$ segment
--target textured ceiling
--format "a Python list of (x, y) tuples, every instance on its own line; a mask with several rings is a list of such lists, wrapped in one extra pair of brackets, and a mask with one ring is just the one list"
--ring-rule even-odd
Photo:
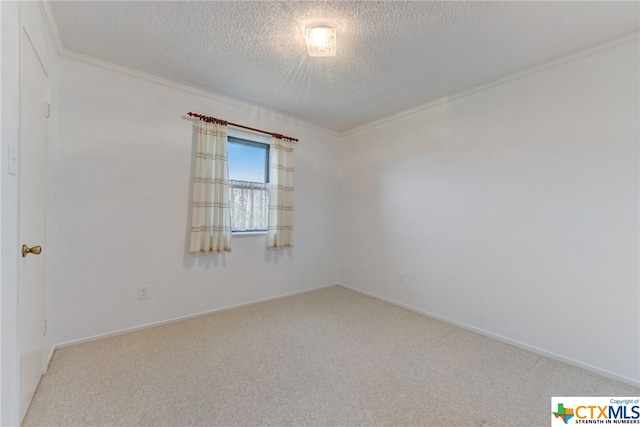
[[(64, 49), (184, 84), (264, 106), (336, 132), (344, 132), (370, 122), (576, 52), (640, 29), (640, 2), (445, 2), (425, 1), (403, 2), (340, 1), (328, 2), (286, 1), (165, 2), (97, 1), (53, 1), (50, 5)], [(304, 23), (333, 22), (338, 29), (336, 57), (313, 58), (307, 57), (302, 30)]]

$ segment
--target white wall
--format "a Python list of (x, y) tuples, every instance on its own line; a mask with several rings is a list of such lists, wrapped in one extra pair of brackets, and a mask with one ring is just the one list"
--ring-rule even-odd
[[(208, 96), (112, 69), (70, 59), (61, 59), (59, 143), (55, 165), (53, 205), (51, 211), (55, 224), (56, 247), (52, 259), (50, 304), (55, 315), (49, 337), (51, 343), (59, 344), (194, 314), (337, 283), (338, 193), (337, 136), (254, 106)], [(187, 233), (190, 216), (188, 205), (192, 150), (192, 121), (184, 119), (189, 110), (300, 138), (296, 151), (296, 201), (294, 249), (267, 251), (265, 235), (233, 237), (233, 252), (226, 255), (187, 255)], [(149, 300), (137, 300), (138, 285), (149, 286)]]
[[(208, 95), (68, 58), (60, 59), (59, 79), (53, 63), (54, 125), (48, 241), (48, 347), (176, 318), (339, 282), (632, 383), (640, 382), (640, 297), (638, 283), (638, 114), (638, 40), (576, 59), (434, 107), (355, 132), (342, 138), (261, 108)], [(186, 254), (189, 177), (191, 162), (191, 122), (182, 118), (190, 110), (301, 138), (296, 151), (296, 246), (292, 250), (266, 251), (264, 235), (234, 237), (232, 254), (193, 257)], [(15, 424), (17, 403), (17, 178), (6, 173), (7, 144), (17, 144), (19, 3), (1, 2), (2, 42), (2, 176), (1, 336), (1, 425)], [(137, 301), (137, 285), (149, 285), (150, 300)], [(45, 26), (38, 17), (33, 31), (47, 44)], [(36, 3), (20, 3), (28, 16), (40, 16)], [(407, 274), (407, 285), (398, 285), (399, 273)]]
[[(568, 60), (402, 117), (362, 129), (345, 137), (342, 158), (342, 259), (340, 277), (341, 283), (408, 306), (637, 385), (640, 381), (639, 201), (639, 46), (637, 34), (621, 43)], [(407, 274), (407, 285), (399, 285), (399, 274)]]
[[(51, 95), (50, 99), (55, 109), (57, 92), (57, 56), (50, 38), (46, 24), (37, 2), (11, 2), (1, 1), (0, 6), (1, 28), (1, 58), (2, 70), (0, 83), (1, 101), (0, 128), (1, 139), (0, 164), (0, 179), (2, 190), (0, 214), (1, 253), (0, 268), (1, 273), (0, 300), (1, 325), (0, 334), (0, 384), (0, 424), (5, 426), (18, 424), (18, 406), (19, 339), (18, 335), (19, 265), (19, 249), (21, 245), (18, 234), (19, 226), (19, 174), (10, 174), (8, 170), (9, 161), (8, 157), (9, 147), (13, 147), (18, 154), (20, 149), (20, 53), (21, 31), (26, 30), (49, 75)], [(50, 122), (50, 133), (49, 146), (55, 146), (55, 122), (52, 118)]]

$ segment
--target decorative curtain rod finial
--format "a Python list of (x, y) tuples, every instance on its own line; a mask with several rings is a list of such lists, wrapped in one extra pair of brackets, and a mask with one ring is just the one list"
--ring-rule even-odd
[(240, 128), (246, 129), (257, 132), (267, 134), (279, 139), (286, 139), (295, 142), (300, 141), (296, 138), (289, 137), (284, 135), (270, 132), (246, 126), (226, 121), (212, 117), (199, 114), (198, 113), (188, 112), (187, 114), (192, 117), (195, 117), (203, 121), (216, 123), (224, 125), (228, 125)]

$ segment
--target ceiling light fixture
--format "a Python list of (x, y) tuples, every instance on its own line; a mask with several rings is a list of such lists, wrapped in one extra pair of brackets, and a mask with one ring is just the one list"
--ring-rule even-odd
[(307, 46), (307, 52), (310, 57), (319, 57), (336, 56), (336, 29), (324, 26), (318, 26), (305, 29), (305, 38)]

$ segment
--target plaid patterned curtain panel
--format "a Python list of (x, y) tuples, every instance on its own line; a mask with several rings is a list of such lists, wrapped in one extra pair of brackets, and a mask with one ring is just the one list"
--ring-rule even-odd
[(294, 166), (293, 168), (294, 155), (293, 142), (287, 139), (273, 137), (271, 141), (270, 152), (270, 165), (269, 218), (267, 240), (267, 245), (269, 249), (276, 248), (289, 247), (293, 246), (293, 195), (294, 189), (293, 180)]
[(190, 254), (220, 252), (231, 252), (231, 218), (229, 202), (229, 186), (227, 156), (227, 126), (216, 123), (200, 121), (197, 124), (197, 138), (193, 182), (192, 227), (191, 225)]

